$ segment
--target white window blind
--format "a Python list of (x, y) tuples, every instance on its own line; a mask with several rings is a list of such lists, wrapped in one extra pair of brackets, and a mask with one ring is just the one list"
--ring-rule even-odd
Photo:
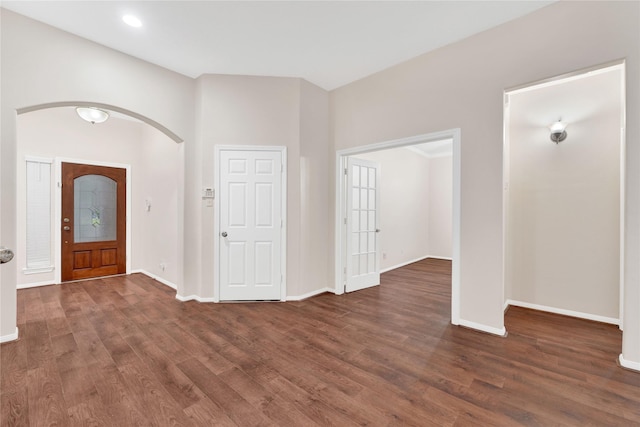
[(51, 229), (51, 162), (44, 160), (26, 159), (26, 266), (25, 273), (52, 270)]

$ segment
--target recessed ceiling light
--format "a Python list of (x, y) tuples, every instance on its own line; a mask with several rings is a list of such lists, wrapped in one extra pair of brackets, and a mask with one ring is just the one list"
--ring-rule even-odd
[(138, 28), (142, 26), (142, 22), (136, 16), (132, 15), (124, 15), (122, 19), (125, 23), (132, 27)]

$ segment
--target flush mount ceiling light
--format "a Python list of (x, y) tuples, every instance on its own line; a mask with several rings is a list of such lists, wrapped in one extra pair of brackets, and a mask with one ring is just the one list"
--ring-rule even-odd
[(122, 19), (126, 24), (132, 27), (137, 28), (141, 27), (142, 23), (140, 19), (133, 15), (128, 14), (123, 16)]
[(553, 142), (557, 144), (560, 142), (565, 140), (567, 136), (567, 132), (565, 131), (567, 124), (559, 120), (553, 123), (549, 128), (551, 133), (550, 134), (550, 138)]
[(105, 122), (109, 117), (109, 113), (103, 110), (93, 107), (77, 107), (76, 110), (77, 114), (84, 120), (93, 124)]

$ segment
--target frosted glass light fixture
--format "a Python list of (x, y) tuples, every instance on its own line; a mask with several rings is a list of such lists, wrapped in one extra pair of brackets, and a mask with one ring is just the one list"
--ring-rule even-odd
[(549, 128), (551, 133), (550, 134), (550, 139), (557, 144), (562, 141), (566, 139), (567, 135), (566, 128), (567, 124), (559, 120), (553, 123)]
[(84, 120), (89, 122), (93, 124), (105, 122), (109, 117), (109, 113), (103, 110), (93, 107), (77, 107), (76, 110), (77, 114)]

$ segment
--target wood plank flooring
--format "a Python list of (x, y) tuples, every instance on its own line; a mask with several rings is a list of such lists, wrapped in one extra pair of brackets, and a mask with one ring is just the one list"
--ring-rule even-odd
[(512, 307), (506, 315), (507, 339), (450, 325), (450, 262), (439, 260), (426, 260), (382, 275), (382, 286), (342, 296), (325, 294), (300, 302), (279, 303), (209, 304), (176, 301), (174, 291), (141, 274), (17, 291), (20, 340), (0, 346), (1, 426), (268, 426), (340, 426), (359, 425), (382, 426), (512, 426), (516, 425), (619, 426), (640, 425), (640, 374), (615, 366), (621, 346), (621, 332), (614, 326)]

